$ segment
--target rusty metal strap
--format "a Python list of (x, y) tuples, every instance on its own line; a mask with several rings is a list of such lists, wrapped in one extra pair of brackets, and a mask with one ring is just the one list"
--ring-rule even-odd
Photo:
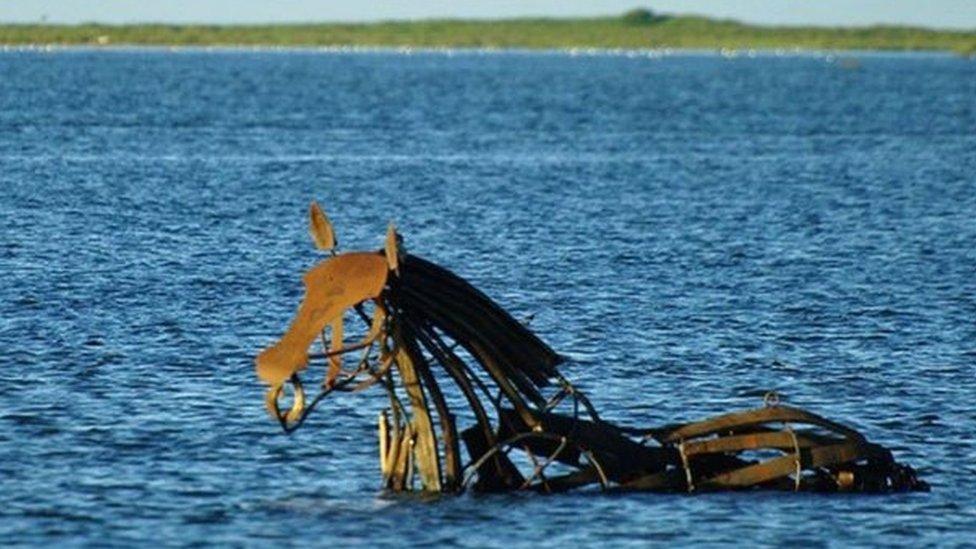
[[(793, 453), (748, 466), (698, 482), (698, 487), (703, 489), (742, 488), (752, 486), (786, 476), (796, 471), (796, 457)], [(802, 452), (800, 462), (804, 468), (811, 468), (822, 467), (855, 460), (862, 457), (862, 447), (858, 444), (850, 442), (834, 445), (812, 448), (807, 451)]]
[[(816, 446), (816, 442), (806, 438), (801, 434), (792, 435), (788, 432), (782, 431), (762, 432), (728, 436), (713, 439), (688, 442), (684, 442), (684, 451), (686, 455), (691, 456), (702, 454), (726, 452), (734, 452), (764, 448), (785, 449), (795, 449), (796, 444), (801, 448), (808, 448)], [(836, 442), (842, 442), (839, 438)]]
[(674, 442), (717, 433), (744, 426), (775, 422), (787, 422), (816, 425), (843, 435), (855, 441), (864, 442), (863, 436), (851, 429), (801, 409), (780, 405), (780, 406), (764, 408), (732, 413), (719, 416), (699, 422), (687, 424), (674, 429), (663, 438), (664, 442)]

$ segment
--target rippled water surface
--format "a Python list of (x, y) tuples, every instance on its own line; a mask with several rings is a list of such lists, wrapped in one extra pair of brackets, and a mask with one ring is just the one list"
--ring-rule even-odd
[[(715, 56), (630, 57), (550, 54), (94, 51), (0, 52), (0, 347), (0, 544), (351, 544), (569, 545), (740, 542), (817, 545), (963, 544), (974, 539), (976, 452), (976, 62), (948, 56), (862, 56), (856, 64), (814, 55), (725, 59)], [(773, 494), (500, 496), (429, 500), (380, 494), (374, 431), (381, 393), (335, 397), (299, 432), (286, 438), (266, 416), (251, 357), (283, 330), (301, 296), (300, 273), (318, 260), (305, 230), (305, 208), (314, 197), (327, 205), (346, 248), (378, 248), (388, 219), (396, 219), (409, 247), (469, 278), (518, 315), (535, 314), (534, 329), (571, 360), (563, 371), (583, 387), (608, 419), (649, 426), (757, 405), (764, 391), (776, 388), (793, 403), (856, 426), (920, 470), (933, 492), (882, 497)]]

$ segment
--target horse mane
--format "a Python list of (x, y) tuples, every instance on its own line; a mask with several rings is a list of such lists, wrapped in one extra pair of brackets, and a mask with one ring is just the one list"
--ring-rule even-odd
[[(539, 390), (549, 385), (551, 380), (559, 375), (557, 367), (564, 359), (529, 329), (489, 297), (462, 278), (447, 269), (416, 255), (406, 255), (400, 269), (400, 276), (393, 279), (388, 294), (389, 303), (418, 332), (438, 330), (465, 349), (485, 371), (502, 387), (508, 379), (523, 397), (537, 405), (544, 405), (545, 400)], [(428, 338), (419, 338), (423, 347), (432, 352)]]

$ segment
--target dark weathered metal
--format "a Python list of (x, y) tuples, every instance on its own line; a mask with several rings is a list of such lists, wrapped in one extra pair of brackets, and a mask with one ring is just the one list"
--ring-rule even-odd
[[(555, 493), (590, 486), (616, 490), (695, 491), (754, 489), (881, 492), (928, 489), (911, 467), (896, 462), (887, 449), (871, 443), (858, 431), (801, 409), (778, 404), (778, 398), (767, 398), (763, 408), (731, 413), (691, 423), (644, 429), (618, 426), (601, 420), (590, 399), (557, 371), (562, 358), (523, 324), (471, 284), (443, 267), (403, 251), (400, 237), (390, 224), (383, 251), (335, 255), (335, 234), (323, 211), (313, 204), (309, 228), (317, 247), (334, 255), (306, 275), (307, 294), (291, 327), (282, 340), (258, 358), (259, 373), (271, 386), (267, 407), (287, 432), (298, 428), (319, 402), (333, 391), (358, 391), (377, 384), (387, 390), (391, 408), (379, 415), (379, 454), (384, 487), (394, 491), (413, 490), (415, 473), (423, 490), (439, 492), (522, 490)], [(321, 392), (307, 406), (298, 373), (307, 369), (309, 357), (326, 360)], [(360, 343), (345, 344), (344, 311), (354, 309), (367, 332)], [(286, 414), (277, 403), (287, 383), (293, 386), (294, 403)], [(325, 352), (308, 355), (308, 347), (320, 331)], [(343, 365), (344, 354), (362, 352), (354, 369)], [(458, 414), (448, 404), (465, 402), (468, 413)], [(363, 306), (367, 300), (375, 305), (371, 318)], [(523, 469), (512, 456), (524, 453)]]

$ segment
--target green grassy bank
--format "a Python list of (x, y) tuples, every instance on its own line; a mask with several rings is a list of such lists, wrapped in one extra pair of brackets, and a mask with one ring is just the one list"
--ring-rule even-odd
[(356, 46), (570, 48), (579, 47), (614, 48), (771, 48), (907, 50), (944, 50), (976, 55), (976, 31), (947, 31), (908, 27), (829, 28), (825, 27), (773, 27), (750, 25), (734, 21), (684, 16), (660, 16), (644, 10), (636, 10), (619, 17), (572, 19), (440, 20), (347, 24), (208, 25), (166, 25), (154, 24), (108, 25), (88, 24), (78, 25), (0, 24), (0, 45), (48, 44), (80, 45), (85, 44), (181, 45)]

